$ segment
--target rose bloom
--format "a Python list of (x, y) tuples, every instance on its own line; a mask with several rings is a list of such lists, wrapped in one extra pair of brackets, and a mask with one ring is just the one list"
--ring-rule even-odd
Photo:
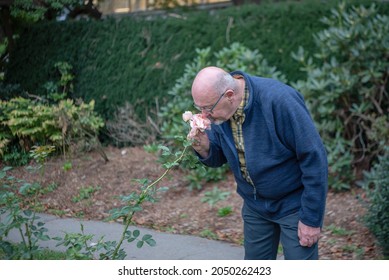
[(202, 132), (205, 130), (210, 128), (211, 123), (209, 119), (205, 117), (201, 114), (196, 114), (192, 116), (190, 123), (192, 128), (195, 128), (201, 131)]
[(182, 116), (184, 121), (187, 122), (189, 121), (191, 127), (191, 131), (190, 131), (188, 136), (191, 138), (195, 137), (197, 135), (198, 131), (204, 132), (206, 129), (210, 129), (211, 125), (211, 121), (206, 117), (201, 114), (193, 114), (189, 111), (186, 111)]
[(193, 115), (192, 112), (188, 111), (184, 111), (186, 112), (182, 115), (184, 121), (187, 122), (191, 119)]

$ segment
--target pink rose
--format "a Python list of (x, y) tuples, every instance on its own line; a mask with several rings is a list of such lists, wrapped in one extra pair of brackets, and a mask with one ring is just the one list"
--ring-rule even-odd
[(201, 114), (193, 114), (189, 111), (186, 111), (183, 115), (183, 119), (186, 123), (187, 122), (189, 121), (191, 128), (191, 130), (188, 135), (189, 138), (193, 138), (197, 135), (198, 131), (204, 132), (206, 129), (210, 129), (211, 125), (211, 121), (206, 117)]
[(193, 115), (190, 121), (190, 123), (191, 127), (201, 131), (202, 132), (204, 132), (204, 130), (209, 129), (211, 124), (210, 120), (202, 115), (203, 114), (197, 114)]
[(191, 119), (193, 115), (192, 112), (188, 111), (184, 111), (186, 112), (182, 115), (184, 121), (187, 122)]

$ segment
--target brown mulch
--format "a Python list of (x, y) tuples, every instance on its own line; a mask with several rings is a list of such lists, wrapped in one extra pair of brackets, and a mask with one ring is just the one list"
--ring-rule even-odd
[[(127, 195), (134, 190), (138, 189), (137, 183), (132, 180), (146, 178), (153, 181), (165, 171), (157, 161), (157, 156), (146, 152), (143, 148), (139, 147), (121, 149), (109, 147), (104, 150), (110, 161), (106, 163), (99, 154), (94, 152), (72, 159), (72, 168), (66, 172), (63, 168), (64, 162), (61, 158), (52, 159), (47, 162), (43, 180), (45, 185), (54, 182), (57, 187), (55, 191), (44, 195), (41, 199), (41, 208), (44, 212), (65, 217), (76, 217), (84, 219), (103, 220), (109, 216), (110, 209), (121, 206), (120, 195)], [(168, 177), (163, 180), (159, 186), (168, 186), (169, 190), (160, 194), (159, 202), (152, 203), (145, 203), (142, 211), (135, 215), (134, 220), (137, 225), (175, 234), (183, 234), (194, 235), (241, 244), (243, 239), (242, 230), (242, 220), (240, 214), (242, 201), (235, 191), (236, 186), (232, 175), (228, 173), (224, 181), (204, 184), (201, 190), (194, 190), (190, 191), (183, 172), (177, 169), (170, 172)], [(362, 221), (365, 211), (361, 198), (365, 197), (363, 191), (353, 187), (351, 191), (339, 193), (329, 191), (326, 208), (326, 214), (322, 237), (319, 246), (320, 258), (333, 260), (344, 259), (378, 259), (382, 258), (373, 236), (364, 225)], [(212, 207), (207, 203), (201, 201), (207, 191), (211, 191), (215, 186), (222, 191), (231, 193), (227, 198)], [(38, 173), (32, 175), (23, 168), (18, 168), (11, 172), (16, 176), (30, 181), (41, 180)], [(218, 209), (223, 207), (232, 207), (232, 214), (222, 217), (218, 216)], [(80, 195), (80, 190), (87, 188), (94, 191), (86, 199), (76, 200)]]

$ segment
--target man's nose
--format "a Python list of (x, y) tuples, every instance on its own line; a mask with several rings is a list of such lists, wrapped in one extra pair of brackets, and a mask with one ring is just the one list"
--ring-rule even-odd
[(208, 118), (211, 114), (209, 111), (203, 110), (200, 112), (202, 113), (202, 117), (204, 118)]

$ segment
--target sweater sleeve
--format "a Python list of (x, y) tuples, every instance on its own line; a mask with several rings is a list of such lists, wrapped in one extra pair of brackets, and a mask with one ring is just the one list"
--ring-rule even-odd
[(210, 141), (210, 148), (208, 156), (209, 157), (203, 158), (196, 152), (196, 154), (201, 162), (205, 165), (209, 167), (215, 167), (213, 168), (219, 167), (228, 162), (221, 148), (217, 137), (213, 127), (210, 131), (206, 131)]
[(302, 184), (304, 188), (303, 194), (301, 200), (300, 219), (304, 224), (314, 227), (321, 227), (323, 222), (328, 184), (328, 167), (326, 151), (319, 134), (310, 115), (308, 110), (305, 105), (302, 95), (290, 87), (288, 92), (279, 96), (272, 105), (275, 112), (277, 133), (288, 148), (295, 152), (302, 174)]

